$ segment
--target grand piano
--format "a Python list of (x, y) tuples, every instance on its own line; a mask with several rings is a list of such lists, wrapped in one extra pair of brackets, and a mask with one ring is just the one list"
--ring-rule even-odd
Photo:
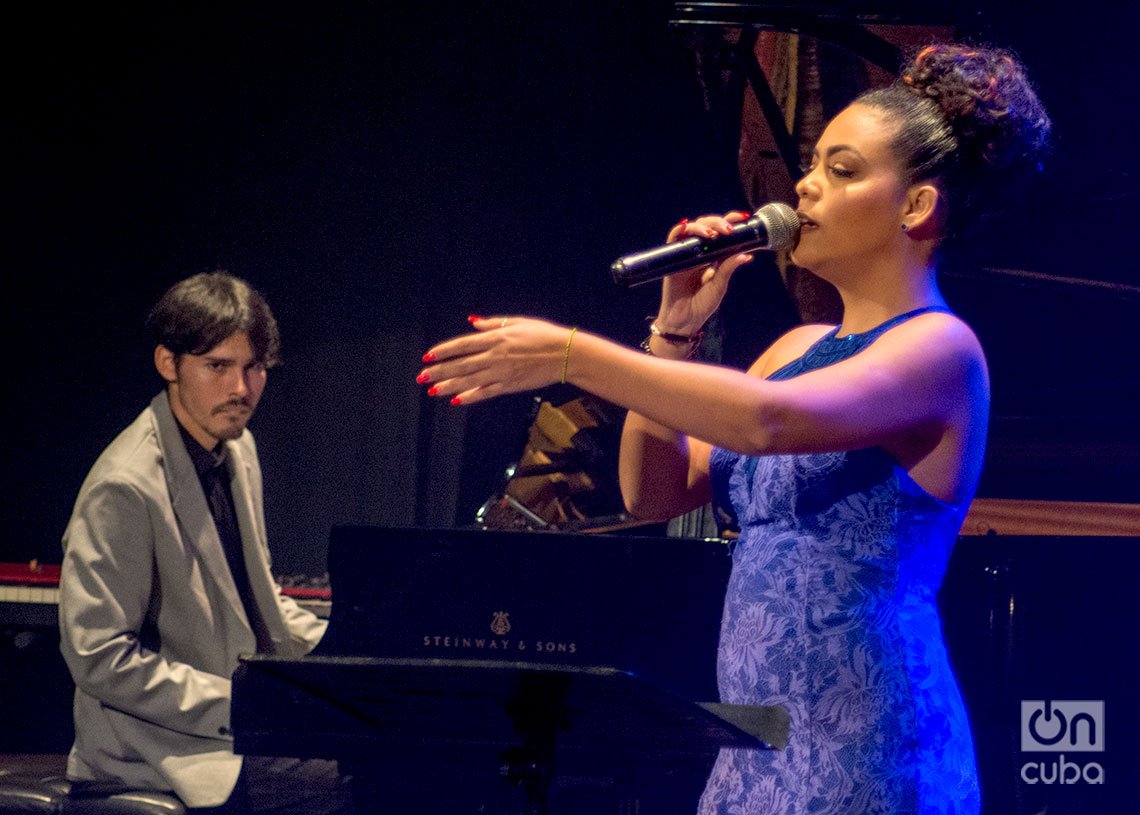
[(728, 542), (652, 536), (337, 526), (330, 540), (330, 574), (334, 596), (328, 632), (313, 653), (299, 661), (252, 655), (235, 672), (232, 721), (238, 753), (335, 758), (354, 775), (362, 800), (421, 811), (577, 812), (690, 812), (717, 748), (781, 749), (787, 742), (788, 714), (783, 708), (718, 704), (715, 677), (716, 632), (730, 559)]

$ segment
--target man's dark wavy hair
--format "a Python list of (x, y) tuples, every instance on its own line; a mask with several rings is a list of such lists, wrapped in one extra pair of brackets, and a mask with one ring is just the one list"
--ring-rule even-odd
[(177, 355), (207, 353), (238, 330), (247, 333), (256, 360), (271, 368), (280, 361), (280, 340), (276, 321), (264, 297), (245, 281), (224, 271), (197, 274), (172, 285), (154, 307), (147, 320), (147, 326), (155, 344), (164, 346)]

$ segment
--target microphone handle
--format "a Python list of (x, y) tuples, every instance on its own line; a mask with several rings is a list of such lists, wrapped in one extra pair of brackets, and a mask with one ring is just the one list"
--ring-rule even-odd
[(748, 220), (734, 225), (730, 234), (709, 239), (693, 237), (626, 256), (614, 262), (611, 267), (611, 275), (615, 283), (631, 287), (654, 281), (677, 272), (709, 265), (734, 255), (756, 249), (766, 248), (769, 242), (769, 234), (761, 218), (755, 215)]

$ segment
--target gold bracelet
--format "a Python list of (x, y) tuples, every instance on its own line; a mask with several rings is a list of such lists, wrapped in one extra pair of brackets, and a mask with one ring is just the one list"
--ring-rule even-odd
[(561, 383), (566, 385), (567, 379), (567, 374), (570, 351), (575, 332), (577, 331), (577, 326), (571, 328), (569, 334), (567, 342), (565, 346), (561, 377)]

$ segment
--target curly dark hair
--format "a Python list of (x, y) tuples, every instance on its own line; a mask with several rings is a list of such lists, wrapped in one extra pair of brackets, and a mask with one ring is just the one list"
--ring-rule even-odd
[(922, 48), (893, 85), (864, 93), (854, 101), (894, 114), (900, 125), (891, 145), (905, 167), (907, 184), (928, 180), (939, 185), (947, 204), (944, 238), (959, 238), (980, 213), (1002, 207), (1019, 182), (1039, 171), (1048, 149), (1051, 122), (1017, 58), (1006, 49), (960, 44), (936, 44)]
[(195, 274), (171, 286), (150, 312), (147, 324), (155, 344), (164, 346), (177, 355), (206, 353), (237, 331), (246, 331), (256, 360), (268, 368), (278, 364), (280, 356), (280, 340), (276, 321), (264, 297), (244, 280), (222, 271)]

